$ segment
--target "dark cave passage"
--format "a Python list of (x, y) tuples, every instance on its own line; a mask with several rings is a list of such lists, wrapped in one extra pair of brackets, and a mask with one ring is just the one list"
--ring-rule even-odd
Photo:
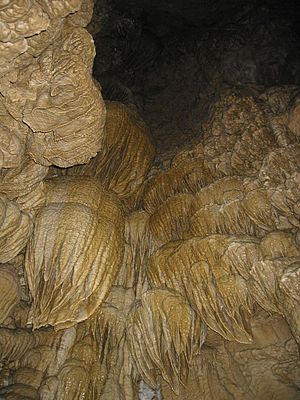
[(219, 1), (210, 2), (186, 1), (167, 1), (160, 2), (107, 0), (95, 2), (94, 19), (102, 21), (100, 31), (94, 34), (97, 53), (94, 65), (94, 75), (102, 87), (102, 93), (105, 99), (122, 101), (137, 108), (150, 128), (156, 142), (159, 156), (166, 159), (176, 148), (183, 148), (201, 137), (201, 125), (207, 116), (210, 105), (217, 100), (221, 90), (233, 87), (254, 88), (258, 92), (276, 85), (296, 85), (300, 83), (300, 49), (297, 22), (298, 9), (297, 2), (293, 1), (283, 4), (279, 2)]

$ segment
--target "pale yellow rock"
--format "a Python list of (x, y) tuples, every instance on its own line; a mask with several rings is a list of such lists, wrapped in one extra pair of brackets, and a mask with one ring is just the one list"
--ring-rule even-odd
[(75, 342), (70, 346), (65, 354), (66, 358), (58, 368), (54, 377), (46, 367), (47, 375), (43, 381), (39, 391), (41, 399), (48, 400), (52, 399), (63, 400), (66, 398), (87, 399), (96, 399), (94, 395), (101, 392), (105, 380), (106, 372), (101, 363), (97, 349), (97, 343), (94, 336), (93, 337), (89, 334), (83, 336), (80, 327), (77, 331)]
[(281, 311), (285, 317), (299, 346), (300, 340), (300, 298), (299, 294), (300, 280), (300, 256), (296, 257), (287, 258), (282, 260), (283, 268), (282, 274), (278, 277), (280, 294), (279, 302), (278, 307)]
[(55, 18), (60, 17), (64, 17), (79, 10), (81, 6), (82, 2), (82, 0), (38, 0), (41, 5), (43, 9), (50, 17)]
[(27, 368), (44, 373), (48, 368), (51, 362), (53, 362), (56, 354), (57, 348), (44, 345), (35, 345), (35, 347), (27, 350), (25, 355), (20, 359), (20, 363), (21, 367)]
[(21, 288), (19, 282), (18, 277), (12, 266), (0, 264), (0, 294), (1, 292), (0, 301), (0, 324), (2, 324), (10, 313), (13, 307), (20, 301), (21, 295)]
[(39, 390), (40, 399), (43, 400), (55, 400), (57, 385), (58, 387), (58, 381), (57, 377), (53, 376), (50, 377), (44, 380)]
[(103, 364), (108, 363), (112, 352), (118, 353), (121, 342), (125, 334), (125, 327), (128, 314), (134, 302), (135, 298), (133, 289), (126, 289), (121, 286), (113, 286), (106, 300), (92, 318), (90, 318), (87, 322), (89, 329), (95, 337), (98, 336), (99, 350), (99, 356)]
[(192, 216), (195, 211), (194, 200), (194, 195), (186, 193), (188, 194), (183, 194), (175, 195), (169, 198), (154, 211), (149, 220), (149, 229), (155, 240), (160, 246), (172, 240), (182, 239), (184, 232), (189, 230)]
[(107, 113), (104, 131), (104, 136), (103, 149), (88, 163), (82, 166), (72, 168), (67, 172), (69, 174), (93, 176), (105, 187), (116, 192), (122, 201), (130, 208), (135, 208), (139, 203), (143, 188), (143, 184), (150, 169), (154, 156), (154, 147), (150, 139), (149, 130), (137, 113), (121, 103), (115, 102), (106, 102), (106, 107)]
[(34, 389), (38, 389), (41, 383), (43, 376), (43, 371), (38, 371), (35, 369), (24, 367), (20, 367), (14, 374), (13, 378), (14, 384), (22, 384), (26, 385), (30, 384), (30, 386), (36, 388)]
[(300, 144), (296, 143), (284, 147), (280, 147), (269, 152), (269, 153), (265, 158), (263, 162), (262, 166), (259, 172), (259, 179), (264, 182), (267, 187), (273, 187), (285, 182), (286, 178), (294, 172), (299, 169), (300, 157)]
[(157, 371), (159, 371), (175, 392), (178, 392), (180, 383), (186, 383), (189, 369), (192, 358), (195, 352), (199, 350), (205, 338), (205, 327), (200, 321), (184, 297), (173, 291), (167, 290), (155, 289), (147, 292), (142, 295), (141, 301), (132, 311), (129, 316), (127, 324), (127, 331), (131, 355), (137, 368), (143, 379), (153, 387), (157, 386)]
[(145, 268), (147, 259), (153, 250), (154, 245), (149, 228), (149, 219), (150, 215), (144, 211), (135, 211), (127, 216), (125, 222), (125, 250), (124, 257), (121, 269), (115, 284), (118, 286), (122, 286), (128, 288), (133, 288), (138, 298), (142, 290), (145, 283)]
[(257, 232), (256, 226), (252, 222), (245, 213), (240, 200), (235, 200), (221, 206), (215, 205), (206, 206), (201, 208), (192, 216), (190, 230), (192, 236), (204, 237), (215, 234), (231, 234), (255, 236)]
[(90, 372), (90, 378), (91, 382), (89, 394), (89, 398), (94, 399), (100, 398), (101, 394), (102, 394), (103, 388), (107, 380), (107, 369), (100, 365), (98, 361), (95, 361), (91, 367)]
[(146, 185), (145, 191), (143, 199), (143, 206), (146, 211), (151, 214), (156, 208), (170, 197), (176, 194), (183, 193), (187, 193), (188, 189), (183, 184), (182, 180), (180, 176), (175, 173), (177, 172), (174, 168), (150, 178)]
[(236, 92), (234, 89), (230, 91), (222, 93), (220, 99), (214, 104), (208, 120), (203, 126), (205, 133), (204, 139), (202, 142), (202, 153), (206, 159), (214, 159), (229, 151), (230, 155), (230, 161), (232, 172), (226, 168), (230, 174), (235, 174), (251, 176), (255, 176), (261, 167), (261, 163), (272, 147), (276, 146), (276, 139), (268, 121), (267, 116), (253, 96)]
[[(136, 375), (133, 369), (132, 363), (127, 348), (127, 341), (125, 328), (129, 313), (133, 306), (135, 299), (135, 294), (133, 288), (125, 288), (121, 286), (113, 286), (106, 300), (94, 315), (81, 325), (85, 328), (83, 335), (87, 335), (83, 339), (79, 339), (81, 346), (88, 342), (92, 347), (93, 357), (89, 358), (90, 377), (91, 381), (89, 398), (96, 400), (101, 393), (101, 398), (108, 399), (113, 396), (119, 397), (121, 393), (127, 393), (128, 389), (128, 384), (132, 389), (134, 380)], [(79, 352), (76, 357), (82, 359)]]
[[(46, 325), (53, 325), (57, 329), (66, 328), (86, 319), (94, 313), (104, 300), (112, 286), (121, 266), (124, 249), (124, 219), (121, 208), (115, 195), (107, 192), (94, 180), (87, 178), (70, 178), (58, 178), (50, 183), (49, 196), (46, 207), (41, 209), (35, 220), (35, 228), (27, 248), (25, 264), (30, 291), (33, 298), (32, 321), (34, 329)], [(53, 188), (57, 183), (57, 193)]]
[(34, 0), (10, 0), (0, 6), (0, 76), (8, 69), (11, 62), (19, 56), (28, 50), (28, 44), (26, 38), (38, 34), (42, 31), (46, 30), (49, 24), (49, 17), (38, 2)]
[(277, 219), (276, 211), (272, 205), (268, 195), (267, 191), (263, 189), (256, 189), (258, 190), (253, 190), (246, 194), (245, 198), (243, 199), (242, 203), (245, 213), (255, 225), (264, 230), (269, 231), (275, 230)]
[(2, 24), (0, 34), (0, 40), (4, 42), (13, 42), (21, 38), (28, 37), (39, 33), (47, 28), (49, 20), (48, 16), (37, 1), (33, 0), (12, 0), (5, 2), (5, 4), (0, 7), (0, 17)]
[(195, 206), (198, 208), (203, 207), (209, 205), (217, 204), (221, 205), (230, 201), (243, 197), (244, 192), (243, 187), (243, 181), (242, 177), (237, 176), (235, 177), (226, 177), (218, 180), (210, 185), (206, 186), (196, 193), (195, 198)]
[[(221, 90), (219, 98), (210, 108), (206, 122), (197, 133), (201, 141), (174, 154), (172, 150), (151, 168), (155, 153), (148, 129), (135, 111), (118, 102), (103, 102), (99, 85), (92, 77), (95, 49), (92, 37), (83, 28), (92, 20), (93, 0), (3, 0), (0, 5), (0, 262), (11, 263), (0, 265), (0, 384), (0, 398), (14, 400), (92, 400), (133, 399), (138, 396), (137, 384), (144, 380), (158, 396), (161, 386), (163, 399), (210, 400), (289, 400), (298, 398), (299, 361), (294, 338), (300, 343), (299, 268), (300, 191), (299, 100), (297, 87), (239, 87)], [(45, 181), (49, 166), (52, 174), (65, 177)], [(107, 13), (107, 4), (103, 4), (103, 13)], [(25, 273), (23, 260), (26, 246)]]
[(281, 278), (280, 285), (281, 289), (285, 291), (288, 295), (290, 297), (294, 300), (297, 305), (295, 306), (299, 308), (300, 300), (299, 290), (300, 286), (300, 271), (299, 254), (298, 257), (295, 261), (290, 263), (287, 268), (283, 271), (283, 274)]
[[(252, 341), (248, 321), (254, 300), (246, 280), (250, 279), (248, 271), (255, 260), (260, 260), (261, 256), (257, 241), (252, 238), (241, 238), (225, 235), (213, 235), (206, 238), (197, 237), (184, 241), (171, 242), (152, 254), (149, 260), (147, 274), (152, 287), (167, 287), (177, 291), (186, 297), (197, 312), (201, 319), (205, 321), (208, 326), (229, 340), (236, 340), (243, 343), (248, 343)], [(231, 246), (235, 246), (233, 252)]]
[(255, 301), (264, 309), (269, 312), (277, 312), (282, 313), (280, 308), (279, 293), (277, 289), (278, 285), (278, 281), (282, 274), (285, 265), (282, 263), (282, 259), (267, 259), (255, 261), (251, 267), (250, 273), (251, 275), (250, 286), (255, 298)]
[(28, 127), (13, 118), (8, 112), (5, 106), (3, 101), (1, 101), (0, 105), (0, 168), (14, 168), (18, 167), (21, 163), (24, 156), (25, 150), (26, 137), (28, 132)]
[(20, 210), (17, 203), (11, 201), (4, 195), (0, 193), (0, 262), (5, 263), (12, 259), (24, 249), (32, 232), (33, 226), (31, 218), (27, 213)]
[(232, 201), (226, 201), (220, 205), (214, 204), (202, 207), (193, 214), (191, 218), (191, 224), (190, 228), (191, 232), (194, 236), (199, 236), (204, 237), (213, 234), (221, 234), (244, 235), (259, 237), (263, 237), (266, 233), (276, 229), (279, 224), (279, 217), (269, 198), (267, 191), (263, 189), (256, 189), (250, 191), (243, 196), (242, 192), (238, 195), (234, 194)]
[(272, 259), (276, 258), (291, 257), (300, 256), (300, 249), (298, 245), (297, 247), (296, 239), (294, 235), (288, 232), (278, 231), (274, 231), (265, 236), (262, 240), (260, 245), (263, 257)]
[(93, 0), (81, 0), (81, 5), (78, 11), (69, 15), (68, 14), (67, 20), (66, 18), (68, 24), (74, 26), (86, 27), (90, 22), (92, 18), (93, 14), (94, 2)]
[(145, 189), (143, 205), (146, 211), (152, 214), (155, 209), (169, 198), (177, 194), (184, 193), (197, 193), (202, 188), (210, 184), (215, 181), (216, 176), (201, 159), (195, 159), (187, 163), (181, 162), (175, 165), (168, 170), (149, 179)]
[(19, 40), (12, 43), (13, 42), (4, 42), (0, 43), (0, 49), (1, 61), (0, 68), (5, 70), (6, 65), (23, 53), (28, 49), (28, 45), (26, 40), (24, 39), (19, 39)]
[(197, 400), (201, 398), (208, 400), (214, 400), (218, 399), (229, 400), (233, 398), (247, 400), (297, 400), (299, 395), (297, 384), (299, 369), (299, 359), (297, 346), (284, 319), (278, 315), (269, 315), (259, 310), (251, 321), (254, 338), (253, 343), (247, 346), (232, 342), (220, 341), (219, 337), (214, 337), (208, 333), (207, 345), (203, 346), (200, 354), (194, 358), (187, 386), (180, 386), (179, 395), (175, 394), (167, 383), (162, 380), (161, 391), (164, 400)]
[(17, 135), (11, 134), (8, 128), (4, 126), (0, 126), (0, 139), (1, 143), (0, 156), (0, 168), (11, 168), (18, 165), (21, 157), (24, 152), (24, 145), (19, 139)]
[[(51, 18), (47, 30), (43, 31), (38, 35), (34, 35), (28, 38), (27, 37), (28, 49), (25, 55), (23, 61), (21, 56), (16, 61), (17, 67), (19, 70), (23, 63), (26, 67), (31, 61), (31, 65), (35, 63), (35, 58), (32, 59), (32, 57), (37, 57), (41, 55), (43, 51), (61, 38), (62, 31), (64, 27), (65, 23), (64, 19), (58, 17), (54, 18)], [(25, 69), (25, 75), (27, 75), (27, 79), (30, 79), (30, 76)], [(26, 88), (28, 89), (29, 84)]]
[(56, 399), (61, 400), (66, 399), (71, 400), (79, 400), (87, 398), (89, 391), (89, 385), (90, 381), (88, 371), (83, 361), (75, 360), (67, 361), (61, 370), (58, 375), (59, 384), (58, 385), (58, 389), (56, 395)]
[(47, 174), (48, 168), (41, 165), (37, 164), (28, 157), (25, 157), (17, 168), (7, 169), (0, 169), (0, 193), (4, 193), (10, 200), (15, 200), (18, 204), (21, 210), (33, 213), (38, 209), (43, 206), (45, 202), (44, 187), (43, 180)]
[(287, 124), (290, 130), (298, 137), (300, 136), (300, 106), (299, 95), (298, 98), (295, 99), (293, 104), (288, 114), (288, 124)]
[(275, 139), (271, 130), (266, 127), (261, 128), (256, 126), (252, 127), (248, 127), (243, 133), (240, 140), (235, 144), (232, 155), (231, 164), (234, 171), (238, 174), (242, 175), (244, 174), (249, 176), (253, 175), (255, 176), (261, 165), (264, 158), (268, 153), (270, 148), (275, 145)]
[(28, 349), (32, 348), (35, 344), (35, 339), (33, 333), (25, 329), (10, 329), (2, 327), (0, 329), (1, 334), (0, 335), (0, 348), (1, 360), (15, 361), (21, 358), (25, 354)]
[(23, 114), (23, 120), (32, 130), (28, 142), (28, 152), (35, 161), (46, 166), (53, 164), (62, 167), (85, 163), (97, 153), (103, 147), (103, 130), (105, 119), (105, 110), (100, 91), (95, 85), (92, 79), (91, 73), (95, 52), (93, 40), (87, 31), (82, 28), (69, 27), (63, 29), (59, 40), (51, 47), (41, 54), (38, 69), (30, 76), (30, 86), (35, 93), (35, 98), (27, 100)]
[[(51, 358), (51, 362), (47, 369), (47, 375), (49, 378), (52, 377), (57, 376), (59, 371), (62, 367), (68, 358), (71, 350), (76, 341), (77, 332), (78, 324), (69, 328), (65, 329), (58, 332), (55, 332), (53, 328), (47, 329), (40, 329), (35, 331), (34, 335), (37, 341), (38, 345), (43, 346), (49, 346), (55, 350), (54, 359)], [(52, 392), (55, 393), (55, 391)]]

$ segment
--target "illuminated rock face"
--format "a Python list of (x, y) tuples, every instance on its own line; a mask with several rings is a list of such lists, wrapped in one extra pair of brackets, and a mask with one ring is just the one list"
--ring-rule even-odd
[[(160, 123), (164, 110), (150, 122), (156, 135), (161, 128), (163, 138), (156, 150), (149, 130), (140, 115), (155, 110), (154, 98), (179, 105), (168, 88), (151, 98), (142, 111), (132, 95), (126, 103), (102, 99), (101, 86), (92, 76), (95, 49), (92, 37), (85, 28), (92, 18), (93, 2), (89, 0), (5, 0), (0, 5), (0, 358), (0, 399), (81, 400), (152, 399), (289, 400), (299, 398), (300, 288), (300, 148), (299, 86), (289, 85), (266, 88), (258, 85), (252, 68), (253, 82), (226, 83), (211, 100), (204, 119), (202, 98), (190, 111), (192, 140), (183, 142), (176, 132), (167, 138), (171, 148), (166, 148), (165, 135), (187, 112), (169, 114), (165, 128)], [(145, 68), (148, 56), (157, 59), (167, 54), (148, 32), (141, 40), (135, 39), (124, 51), (137, 57), (123, 68)], [(239, 62), (249, 62), (239, 53), (224, 53), (224, 76)], [(103, 9), (102, 22), (112, 5), (108, 2), (96, 3), (96, 12)], [(206, 98), (219, 81), (212, 66), (213, 80), (204, 90)], [(99, 29), (96, 13), (88, 29), (95, 32)], [(144, 48), (138, 58), (136, 51), (148, 43), (150, 48)], [(178, 88), (183, 106), (187, 100)], [(241, 70), (238, 79), (243, 81), (245, 73)], [(129, 18), (123, 20), (133, 28)]]

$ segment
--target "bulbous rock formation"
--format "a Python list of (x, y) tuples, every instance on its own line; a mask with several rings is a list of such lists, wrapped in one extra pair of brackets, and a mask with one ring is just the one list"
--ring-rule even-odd
[(43, 180), (46, 176), (48, 171), (47, 167), (37, 164), (28, 157), (22, 159), (22, 163), (16, 168), (5, 169), (3, 168), (0, 172), (0, 192), (6, 195), (11, 200), (16, 201), (21, 209), (33, 215), (40, 207), (44, 205), (45, 201), (44, 184)]
[[(104, 129), (104, 135), (103, 150), (87, 164), (70, 168), (66, 171), (68, 175), (74, 175), (91, 176), (95, 178), (106, 188), (115, 192), (128, 208), (135, 208), (139, 203), (144, 188), (143, 184), (150, 169), (154, 156), (155, 151), (147, 128), (138, 113), (121, 103), (117, 102), (106, 102), (106, 121)], [(65, 172), (56, 170), (57, 174)]]
[(57, 165), (61, 167), (66, 167), (76, 164), (85, 163), (101, 149), (102, 141), (101, 131), (103, 130), (105, 113), (101, 94), (91, 78), (91, 70), (95, 53), (92, 38), (83, 28), (70, 27), (63, 30), (60, 41), (50, 49), (41, 54), (38, 67), (32, 74), (30, 80), (30, 86), (36, 93), (33, 100), (28, 99), (25, 105), (23, 113), (23, 120), (33, 131), (28, 140), (28, 152), (35, 161), (43, 165)]
[[(280, 80), (280, 56), (293, 79), (292, 49), (284, 42), (270, 44), (273, 35), (286, 31), (273, 21), (262, 22), (259, 12), (245, 5), (239, 10), (232, 5), (233, 14), (229, 21), (221, 2), (206, 4), (215, 32), (200, 32), (199, 27), (184, 28), (174, 2), (153, 2), (150, 12), (142, 0), (130, 9), (112, 0), (96, 2), (92, 24), (93, 0), (4, 0), (0, 5), (0, 398), (12, 400), (131, 400), (135, 399), (290, 400), (299, 398), (300, 291), (300, 200), (299, 87), (295, 84), (269, 86)], [(110, 76), (130, 95), (126, 106), (105, 89), (105, 77)], [(98, 55), (111, 50), (93, 70), (100, 83), (92, 76), (96, 51), (90, 31), (94, 32)], [(206, 6), (190, 2), (189, 13), (183, 6), (182, 11), (188, 19)], [(159, 18), (169, 17), (168, 24), (157, 21), (156, 8), (163, 11)], [(111, 98), (104, 101), (101, 94), (101, 84)], [(259, 40), (265, 45), (264, 57), (260, 52)], [(270, 10), (266, 8), (263, 14), (270, 19)], [(225, 15), (215, 14), (219, 6)]]
[[(3, 68), (2, 91), (4, 105), (10, 115), (20, 123), (22, 129), (28, 129), (19, 146), (26, 144), (26, 151), (37, 163), (47, 166), (54, 164), (63, 167), (86, 162), (95, 155), (102, 147), (105, 110), (100, 91), (93, 81), (91, 74), (95, 51), (92, 37), (82, 27), (89, 22), (88, 17), (91, 13), (81, 9), (82, 1), (57, 1), (53, 2), (28, 0), (19, 5), (12, 1), (2, 7), (2, 48), (11, 63), (8, 68)], [(69, 20), (65, 17), (75, 12), (74, 17)], [(80, 16), (75, 18), (76, 10)], [(9, 148), (5, 151), (14, 151)]]
[(46, 205), (39, 212), (35, 220), (35, 228), (27, 247), (25, 265), (30, 292), (33, 298), (32, 321), (34, 329), (46, 325), (51, 325), (59, 329), (66, 328), (86, 319), (99, 307), (110, 290), (121, 266), (124, 249), (124, 220), (121, 207), (116, 197), (102, 189), (93, 179), (75, 178), (57, 178), (47, 183), (47, 196)]

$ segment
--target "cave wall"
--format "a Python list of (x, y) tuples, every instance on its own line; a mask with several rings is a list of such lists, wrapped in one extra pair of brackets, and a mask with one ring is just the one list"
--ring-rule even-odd
[(80, 400), (153, 399), (291, 400), (299, 398), (299, 359), (300, 183), (299, 46), (295, 27), (294, 2), (285, 12), (279, 4), (238, 2), (153, 2), (134, 2), (75, 0), (6, 0), (0, 4), (0, 286), (0, 399)]

